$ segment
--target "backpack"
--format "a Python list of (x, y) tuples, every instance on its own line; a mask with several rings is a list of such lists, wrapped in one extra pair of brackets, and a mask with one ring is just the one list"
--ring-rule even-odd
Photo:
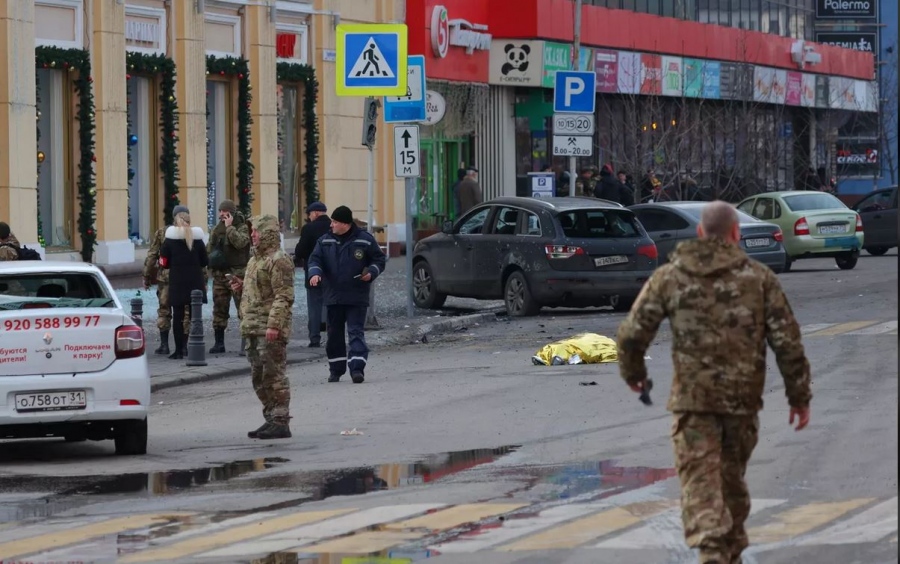
[(42, 260), (39, 252), (33, 249), (30, 249), (26, 246), (22, 246), (18, 252), (19, 256), (19, 260)]

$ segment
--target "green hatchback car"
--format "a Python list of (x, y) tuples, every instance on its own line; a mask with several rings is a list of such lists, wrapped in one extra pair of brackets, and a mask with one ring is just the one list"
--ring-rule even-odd
[(838, 267), (847, 270), (855, 268), (864, 242), (863, 226), (860, 215), (831, 194), (812, 191), (784, 191), (758, 194), (747, 198), (737, 205), (738, 209), (766, 222), (777, 224), (783, 231), (783, 244), (787, 256), (784, 272), (789, 271), (793, 262), (798, 259), (809, 258), (834, 258)]

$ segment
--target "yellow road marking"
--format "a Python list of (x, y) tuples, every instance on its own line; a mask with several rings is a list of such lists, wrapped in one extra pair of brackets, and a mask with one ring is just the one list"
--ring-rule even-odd
[(498, 548), (501, 551), (524, 551), (573, 548), (610, 533), (629, 527), (679, 504), (677, 500), (657, 501), (640, 502), (603, 511), (542, 532)]
[(863, 498), (839, 502), (812, 503), (789, 510), (774, 516), (774, 522), (761, 526), (749, 529), (748, 534), (751, 545), (781, 542), (808, 532), (857, 508), (872, 502), (875, 498)]
[(861, 329), (875, 324), (879, 321), (856, 321), (854, 322), (848, 322), (835, 325), (826, 329), (808, 334), (807, 336), (833, 336)]
[(318, 521), (324, 520), (354, 511), (355, 509), (303, 512), (267, 519), (262, 519), (253, 523), (228, 529), (214, 534), (191, 538), (167, 546), (140, 552), (118, 559), (122, 563), (131, 563), (157, 561), (170, 561), (223, 546), (232, 544), (280, 532)]
[(146, 527), (157, 524), (161, 524), (181, 517), (193, 515), (193, 513), (173, 512), (174, 513), (139, 515), (112, 519), (92, 524), (35, 536), (29, 538), (7, 542), (0, 544), (0, 554), (5, 559), (13, 559), (18, 557), (76, 544), (98, 537)]
[(424, 537), (425, 533), (394, 531), (377, 531), (373, 532), (364, 532), (336, 539), (319, 544), (293, 549), (287, 552), (300, 553), (341, 554), (369, 554), (379, 552), (399, 544)]
[(419, 529), (440, 530), (447, 529), (472, 522), (476, 522), (486, 518), (504, 514), (526, 506), (525, 504), (463, 504), (422, 516), (386, 525), (385, 530), (401, 531), (411, 529)]

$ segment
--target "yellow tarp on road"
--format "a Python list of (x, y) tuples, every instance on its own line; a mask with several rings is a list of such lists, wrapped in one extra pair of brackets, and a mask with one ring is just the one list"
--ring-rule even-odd
[(585, 333), (549, 344), (540, 349), (532, 359), (535, 365), (591, 364), (617, 362), (617, 353), (616, 342), (611, 338), (592, 333)]

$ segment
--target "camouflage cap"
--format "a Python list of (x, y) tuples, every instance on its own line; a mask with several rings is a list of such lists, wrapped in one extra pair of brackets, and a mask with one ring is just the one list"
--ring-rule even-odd
[(274, 215), (268, 214), (262, 214), (264, 215), (254, 216), (250, 221), (252, 225), (257, 231), (262, 232), (268, 231), (277, 232), (281, 231), (278, 219)]

